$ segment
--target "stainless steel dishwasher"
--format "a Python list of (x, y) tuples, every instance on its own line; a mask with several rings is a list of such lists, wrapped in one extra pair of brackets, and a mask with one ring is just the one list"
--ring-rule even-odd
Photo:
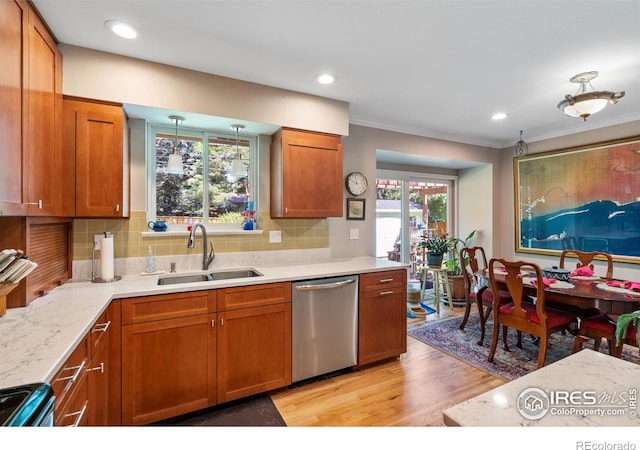
[(298, 381), (353, 366), (357, 364), (358, 338), (358, 275), (308, 280), (292, 283), (292, 382)]

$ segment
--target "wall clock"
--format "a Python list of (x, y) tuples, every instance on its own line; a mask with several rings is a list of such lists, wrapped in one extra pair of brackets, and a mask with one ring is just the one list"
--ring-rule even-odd
[(360, 172), (352, 172), (346, 176), (345, 182), (345, 186), (348, 192), (352, 195), (359, 196), (366, 192), (368, 185), (367, 178)]

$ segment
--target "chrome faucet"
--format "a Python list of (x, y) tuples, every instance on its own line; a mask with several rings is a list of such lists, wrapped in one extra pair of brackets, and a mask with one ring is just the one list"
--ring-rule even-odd
[(195, 232), (197, 228), (201, 228), (202, 232), (203, 244), (203, 253), (202, 270), (208, 270), (209, 266), (215, 257), (213, 243), (209, 244), (211, 249), (209, 254), (207, 257), (207, 252), (208, 244), (207, 235), (205, 226), (201, 223), (195, 223), (192, 227), (189, 236), (187, 247), (190, 248), (195, 248)]

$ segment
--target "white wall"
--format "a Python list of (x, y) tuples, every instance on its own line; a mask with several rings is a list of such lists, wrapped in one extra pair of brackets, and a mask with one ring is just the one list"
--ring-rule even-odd
[(493, 214), (494, 204), (493, 198), (495, 165), (490, 164), (483, 165), (460, 171), (458, 181), (458, 197), (459, 213), (457, 223), (458, 237), (463, 239), (471, 233), (474, 229), (478, 230), (470, 244), (484, 247), (488, 258), (492, 257), (494, 249), (494, 218)]
[[(513, 160), (511, 148), (502, 149), (501, 163), (499, 169), (499, 174), (496, 206), (496, 226), (494, 233), (496, 240), (495, 254), (506, 258), (521, 259), (534, 262), (544, 268), (558, 262), (558, 257), (515, 252), (515, 234)], [(581, 146), (634, 136), (640, 136), (640, 121), (629, 122), (629, 123), (602, 128), (590, 131), (536, 142), (528, 144), (530, 154)], [(615, 262), (614, 276), (634, 280), (640, 280), (640, 266), (636, 264), (622, 263)]]
[(63, 93), (66, 95), (204, 114), (342, 135), (347, 135), (349, 131), (348, 103), (344, 102), (242, 81), (88, 49), (61, 43), (59, 47), (63, 55)]

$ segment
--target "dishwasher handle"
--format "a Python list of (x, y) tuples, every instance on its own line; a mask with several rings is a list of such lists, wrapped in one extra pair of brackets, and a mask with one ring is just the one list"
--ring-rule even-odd
[(308, 284), (296, 285), (294, 289), (301, 291), (311, 291), (318, 290), (333, 289), (341, 287), (346, 286), (355, 282), (355, 279), (346, 279), (348, 280), (341, 281), (325, 284), (314, 284), (316, 285)]

